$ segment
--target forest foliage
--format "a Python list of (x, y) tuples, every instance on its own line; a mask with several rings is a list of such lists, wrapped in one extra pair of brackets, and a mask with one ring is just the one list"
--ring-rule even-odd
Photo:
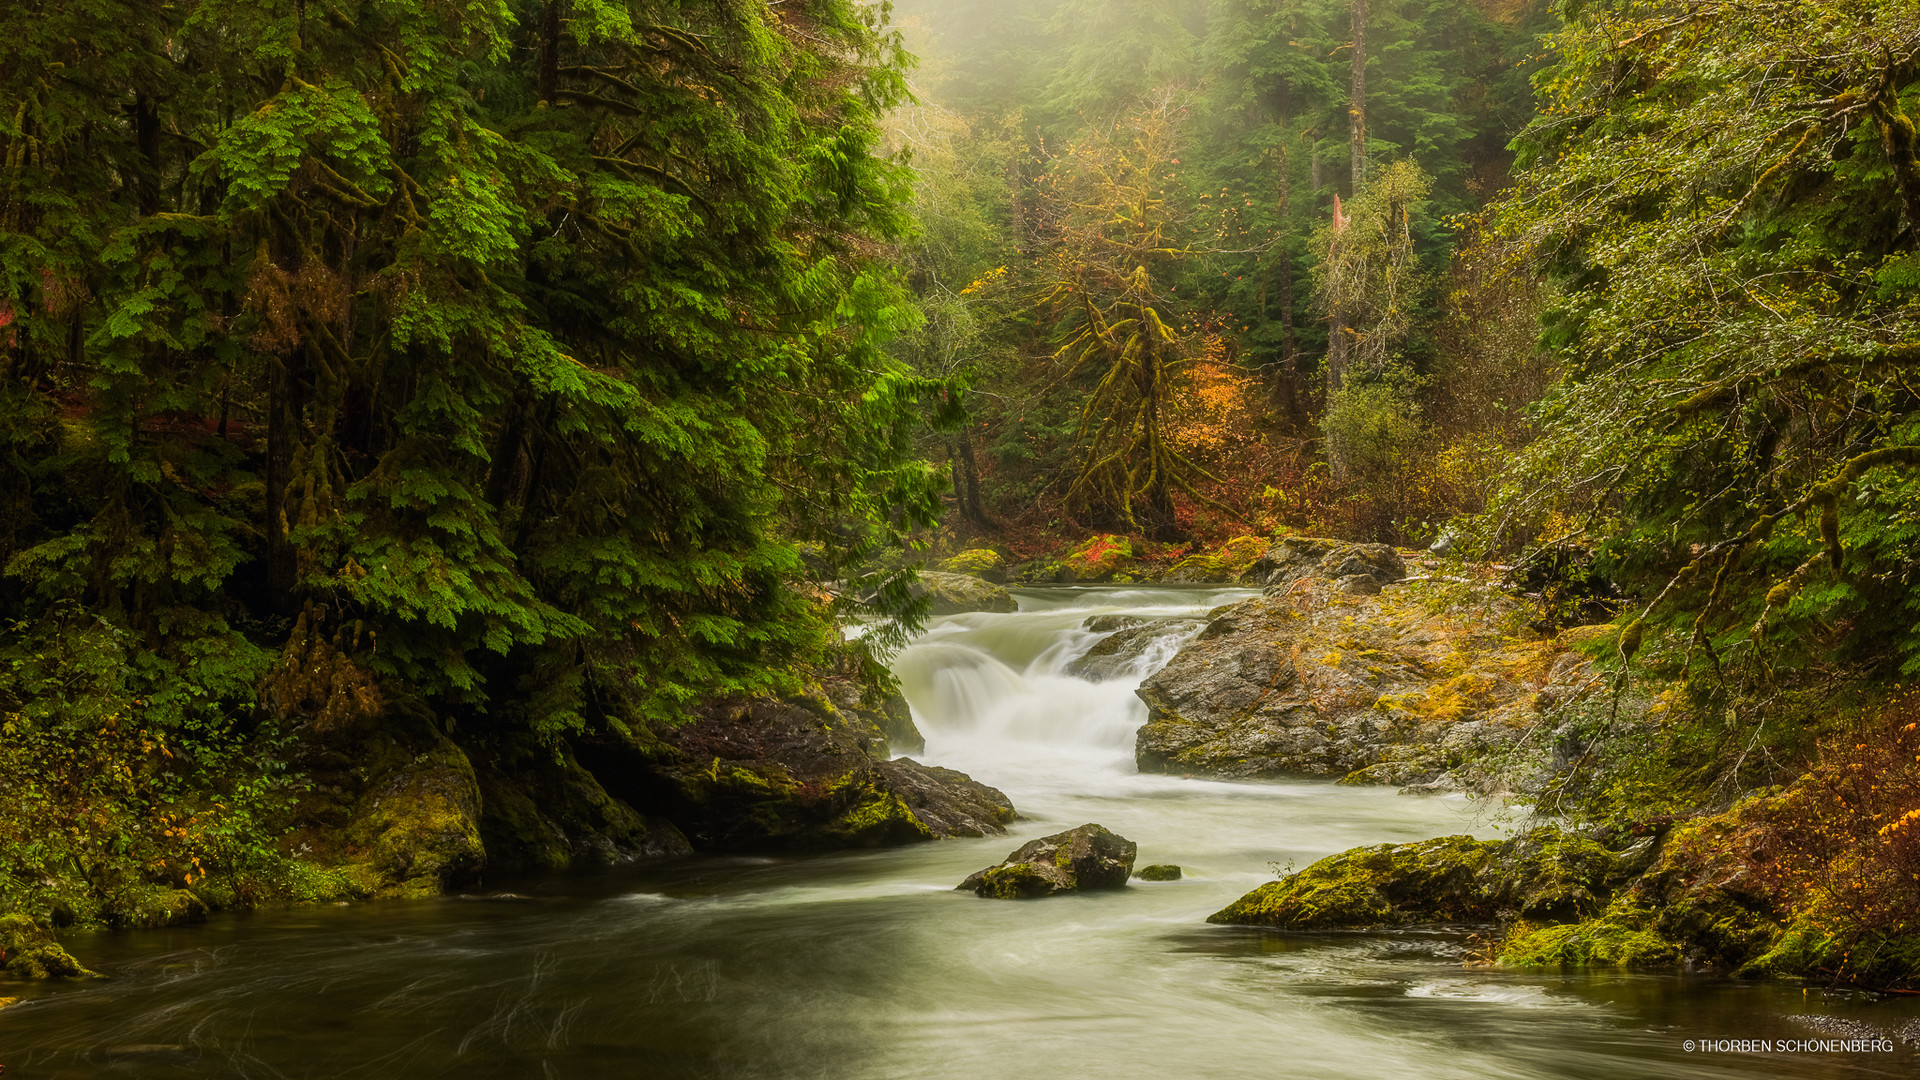
[[(164, 5), (26, 0), (0, 8), (0, 686), (10, 807), (139, 775), (155, 805), (125, 821), (77, 819), (74, 851), (168, 837), (234, 799), (264, 813), (286, 792), (245, 795), (269, 779), (281, 728), (325, 730), (411, 710), (446, 728), (557, 735), (676, 722), (696, 698), (797, 686), (800, 668), (838, 650), (837, 614), (802, 582), (867, 558), (935, 519), (939, 474), (918, 459), (909, 433), (953, 415), (947, 386), (909, 371), (883, 348), (921, 318), (884, 253), (907, 233), (908, 172), (879, 150), (881, 117), (906, 99), (906, 58), (881, 6), (822, 0), (773, 5), (622, 0), (493, 0), (448, 6), (401, 0), (202, 0)], [(905, 580), (891, 581), (876, 602), (912, 623)], [(31, 815), (2, 823), (24, 836), (40, 827)]]

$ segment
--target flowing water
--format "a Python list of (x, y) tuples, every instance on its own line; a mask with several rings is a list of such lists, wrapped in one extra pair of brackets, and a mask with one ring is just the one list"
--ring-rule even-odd
[[(1179, 641), (1160, 641), (1128, 676), (1097, 684), (1066, 675), (1065, 666), (1100, 637), (1081, 628), (1092, 613), (1193, 615), (1245, 593), (1165, 589), (1028, 590), (1017, 614), (947, 617), (898, 658), (897, 668), (928, 742), (923, 759), (968, 771), (1007, 792), (1026, 816), (1007, 836), (813, 857), (722, 858), (502, 884), (483, 896), (225, 916), (199, 928), (77, 938), (69, 944), (110, 979), (79, 985), (0, 984), (0, 994), (25, 1000), (0, 1012), (0, 1058), (8, 1079), (101, 1077), (498, 1078), (1045, 1078), (1646, 1078), (1908, 1076), (1920, 1074), (1914, 1048), (1849, 1053), (1815, 1041), (1862, 1031), (1920, 1030), (1920, 1004), (1701, 977), (1503, 972), (1463, 966), (1471, 942), (1442, 934), (1294, 935), (1207, 925), (1203, 918), (1274, 873), (1357, 844), (1502, 831), (1496, 805), (1318, 783), (1231, 784), (1135, 774), (1130, 742), (1145, 713), (1131, 690)], [(1015, 904), (953, 892), (957, 881), (1032, 837), (1095, 820), (1140, 843), (1140, 861), (1181, 864), (1185, 880)], [(1686, 1039), (1774, 1039), (1773, 1052), (1687, 1049)]]

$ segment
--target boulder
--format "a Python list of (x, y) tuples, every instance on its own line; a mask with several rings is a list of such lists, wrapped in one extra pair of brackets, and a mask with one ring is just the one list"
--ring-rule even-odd
[(296, 828), (286, 845), (327, 869), (334, 880), (327, 888), (358, 896), (425, 897), (475, 876), (487, 863), (480, 831), (481, 797), (474, 769), (465, 752), (442, 733), (432, 716), (397, 706), (377, 722), (316, 734), (300, 746), (296, 762), (313, 781), (296, 814)]
[(1138, 871), (1136, 876), (1146, 881), (1159, 882), (1176, 881), (1182, 878), (1182, 870), (1180, 866), (1169, 864), (1155, 864), (1143, 868)]
[(580, 747), (581, 759), (612, 794), (645, 813), (671, 820), (700, 851), (866, 848), (1003, 831), (1015, 814), (1006, 796), (951, 770), (931, 768), (909, 760), (885, 760), (883, 743), (876, 743), (870, 724), (835, 701), (859, 698), (860, 692), (829, 679), (804, 693), (787, 697), (733, 697), (695, 706), (686, 723), (625, 739), (605, 738)]
[(1250, 574), (1257, 575), (1261, 566), (1272, 566), (1264, 578), (1254, 582), (1265, 586), (1270, 596), (1291, 590), (1302, 580), (1329, 583), (1336, 591), (1360, 594), (1378, 593), (1378, 587), (1398, 581), (1407, 576), (1404, 562), (1392, 547), (1382, 544), (1359, 544), (1312, 538), (1290, 538), (1279, 543), (1251, 567)]
[(579, 867), (625, 865), (686, 854), (693, 849), (673, 823), (644, 815), (609, 794), (594, 775), (580, 766), (572, 749), (564, 744), (555, 748), (526, 736), (490, 742), (472, 754), (482, 797), (480, 828), (490, 868), (509, 873), (550, 872)]
[(1125, 888), (1137, 853), (1137, 845), (1097, 824), (1089, 824), (1029, 842), (1010, 854), (1003, 862), (975, 873), (958, 886), (956, 891), (971, 891), (982, 897), (1000, 899), (1027, 899), (1067, 893)]
[(942, 561), (937, 568), (940, 572), (975, 576), (996, 584), (1003, 584), (1007, 581), (1006, 561), (1002, 555), (990, 549), (969, 549)]
[(930, 613), (936, 616), (979, 611), (1005, 613), (1017, 611), (1017, 603), (1006, 589), (971, 575), (928, 571), (922, 571), (912, 589), (915, 596), (931, 597)]
[(1186, 619), (1159, 619), (1155, 620), (1140, 620), (1137, 624), (1120, 629), (1093, 645), (1086, 653), (1069, 663), (1065, 669), (1068, 674), (1095, 682), (1101, 682), (1133, 675), (1141, 658), (1150, 650), (1168, 640), (1189, 637), (1205, 626), (1204, 620)]
[[(1597, 685), (1587, 658), (1526, 629), (1521, 605), (1501, 593), (1429, 582), (1378, 589), (1374, 575), (1344, 575), (1331, 581), (1295, 575), (1292, 585), (1213, 612), (1211, 622), (1138, 689), (1150, 716), (1136, 737), (1136, 759), (1140, 770), (1237, 778), (1292, 776), (1350, 779), (1355, 782), (1471, 788), (1496, 782), (1464, 764), (1512, 744), (1549, 709), (1571, 702)], [(1311, 565), (1335, 553), (1358, 559), (1376, 554), (1329, 547)], [(1334, 582), (1352, 580), (1370, 586), (1359, 591), (1334, 590)]]
[(1269, 541), (1257, 536), (1242, 536), (1230, 541), (1217, 552), (1188, 556), (1177, 563), (1164, 575), (1163, 580), (1170, 583), (1210, 583), (1223, 584), (1238, 581), (1270, 548)]
[(1262, 886), (1208, 918), (1210, 922), (1308, 931), (1370, 929), (1418, 924), (1563, 921), (1596, 914), (1632, 879), (1639, 849), (1612, 850), (1588, 835), (1568, 833), (1549, 825), (1505, 841), (1484, 841), (1461, 835), (1399, 845), (1385, 844), (1357, 848), (1322, 859), (1303, 870)]
[(910, 812), (936, 837), (977, 837), (1001, 833), (1017, 816), (1013, 806), (1004, 794), (955, 770), (922, 764), (910, 758), (897, 758), (877, 764), (882, 783), (902, 800)]
[(92, 977), (94, 973), (82, 966), (55, 941), (51, 931), (25, 915), (17, 914), (0, 915), (0, 971), (17, 978), (37, 979)]

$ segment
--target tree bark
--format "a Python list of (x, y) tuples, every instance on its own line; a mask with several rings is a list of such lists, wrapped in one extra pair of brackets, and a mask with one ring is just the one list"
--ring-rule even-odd
[(1365, 72), (1367, 59), (1365, 34), (1368, 15), (1366, 0), (1352, 0), (1352, 40), (1351, 95), (1349, 107), (1352, 190), (1356, 197), (1365, 183), (1367, 167), (1366, 92)]
[(948, 441), (949, 458), (953, 468), (953, 480), (955, 496), (963, 517), (983, 529), (994, 529), (994, 523), (984, 509), (981, 500), (977, 465), (969, 433), (963, 432), (957, 437)]
[(551, 104), (557, 91), (561, 22), (560, 8), (564, 0), (546, 0), (541, 31), (541, 52), (537, 80), (537, 99)]

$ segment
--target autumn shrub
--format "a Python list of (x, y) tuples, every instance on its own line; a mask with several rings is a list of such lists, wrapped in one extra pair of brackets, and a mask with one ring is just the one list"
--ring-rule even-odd
[[(9, 624), (0, 673), (0, 912), (19, 912), (53, 923), (145, 925), (197, 906), (230, 907), (327, 890), (312, 869), (283, 855), (277, 845), (298, 787), (284, 760), (288, 741), (273, 718), (236, 700), (260, 674), (260, 658), (237, 650), (225, 656), (202, 656), (178, 667), (130, 654), (129, 635), (104, 620), (55, 617), (40, 625)], [(194, 900), (171, 895), (186, 889)]]
[(1825, 972), (1837, 978), (1887, 984), (1920, 980), (1920, 819), (1920, 692), (1910, 692), (1889, 704), (1853, 731), (1825, 743), (1818, 766), (1770, 805), (1752, 851), (1739, 853), (1751, 859), (1757, 876), (1777, 895), (1792, 898), (1793, 923), (1775, 958), (1779, 964)]

